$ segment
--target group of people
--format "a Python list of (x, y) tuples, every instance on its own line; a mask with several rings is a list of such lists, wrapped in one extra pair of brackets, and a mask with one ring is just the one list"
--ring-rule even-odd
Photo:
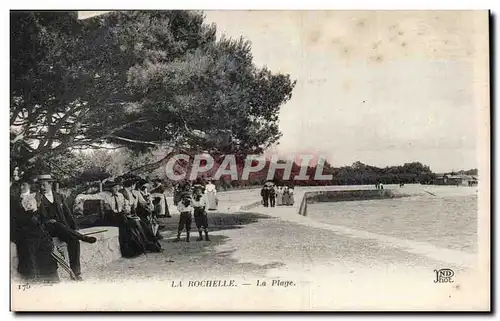
[(80, 255), (80, 242), (95, 243), (97, 239), (95, 237), (81, 234), (74, 219), (70, 209), (63, 196), (53, 191), (53, 181), (50, 174), (40, 174), (32, 178), (27, 176), (22, 178), (13, 186), (11, 184), (11, 197), (10, 201), (11, 215), (11, 240), (16, 246), (18, 261), (18, 272), (25, 279), (33, 281), (52, 282), (59, 281), (57, 270), (59, 258), (54, 251), (53, 237), (67, 244), (70, 271), (74, 280), (81, 280)]
[(165, 189), (159, 180), (157, 180), (151, 183), (135, 175), (130, 175), (108, 180), (104, 183), (104, 189), (107, 190), (103, 193), (104, 209), (104, 214), (103, 225), (109, 225), (119, 227), (119, 241), (121, 253), (123, 257), (133, 257), (148, 252), (161, 252), (162, 250), (159, 240), (162, 239), (158, 218), (162, 216), (170, 217), (166, 200)]
[(265, 184), (261, 190), (262, 203), (264, 207), (286, 206), (290, 206), (294, 204), (294, 196), (293, 198), (294, 191), (292, 187), (286, 186), (276, 186), (273, 184)]
[[(67, 244), (69, 264), (66, 268), (74, 280), (82, 280), (80, 264), (80, 242), (95, 243), (97, 238), (80, 233), (72, 212), (62, 195), (53, 191), (53, 180), (50, 174), (42, 174), (32, 178), (28, 176), (22, 178), (11, 187), (11, 229), (11, 239), (16, 245), (18, 260), (18, 272), (24, 279), (36, 282), (58, 282), (58, 265), (65, 264), (65, 260), (56, 256), (54, 237)], [(103, 185), (104, 191), (99, 196), (103, 204), (102, 218), (98, 225), (115, 226), (119, 228), (119, 243), (122, 256), (127, 258), (150, 252), (162, 252), (160, 241), (163, 237), (160, 233), (162, 227), (159, 223), (158, 217), (171, 217), (167, 200), (167, 189), (159, 178), (150, 182), (136, 175), (126, 175), (121, 177), (106, 180)], [(198, 180), (194, 184), (190, 183), (176, 188), (180, 198), (176, 204), (180, 214), (177, 237), (174, 241), (180, 241), (181, 232), (186, 229), (186, 241), (190, 242), (190, 233), (193, 215), (199, 234), (198, 241), (209, 240), (208, 231), (208, 221), (206, 209), (213, 210), (217, 208), (216, 187), (211, 181), (206, 184)]]
[(210, 179), (205, 183), (203, 179), (199, 178), (194, 181), (187, 181), (174, 185), (174, 205), (178, 205), (181, 200), (183, 195), (187, 193), (192, 195), (197, 194), (201, 194), (205, 196), (207, 209), (210, 210), (216, 210), (218, 205), (217, 192), (216, 187)]
[(202, 179), (198, 179), (193, 182), (185, 182), (174, 187), (174, 205), (177, 205), (177, 208), (180, 214), (177, 236), (174, 242), (179, 242), (183, 231), (186, 230), (186, 242), (190, 242), (190, 234), (192, 222), (193, 215), (199, 235), (197, 241), (203, 241), (203, 233), (205, 236), (205, 241), (209, 241), (208, 230), (208, 223), (207, 210), (216, 210), (218, 205), (217, 192), (215, 185), (209, 180), (205, 185)]

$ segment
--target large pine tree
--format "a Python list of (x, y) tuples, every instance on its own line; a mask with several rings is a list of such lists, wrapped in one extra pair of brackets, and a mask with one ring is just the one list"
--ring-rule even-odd
[(104, 142), (140, 151), (163, 144), (195, 151), (205, 151), (219, 155), (234, 153), (241, 155), (261, 152), (281, 136), (277, 122), (280, 107), (290, 98), (295, 83), (288, 75), (276, 74), (265, 68), (258, 68), (253, 64), (250, 43), (243, 39), (216, 39), (216, 26), (204, 24), (204, 15), (199, 12), (175, 11), (129, 11), (111, 13), (79, 21), (74, 12), (11, 12), (11, 96), (10, 113), (11, 135), (11, 174), (16, 166), (23, 170), (31, 166), (34, 160), (52, 157), (75, 148), (99, 148)]

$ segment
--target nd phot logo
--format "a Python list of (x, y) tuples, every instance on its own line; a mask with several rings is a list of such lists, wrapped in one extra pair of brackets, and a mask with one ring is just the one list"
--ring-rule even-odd
[(434, 271), (436, 274), (436, 278), (434, 281), (434, 283), (453, 283), (452, 277), (454, 276), (454, 271), (450, 269), (445, 268), (445, 269), (434, 270)]

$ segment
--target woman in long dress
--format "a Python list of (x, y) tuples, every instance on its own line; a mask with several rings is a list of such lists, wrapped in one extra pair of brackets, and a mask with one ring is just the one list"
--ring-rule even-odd
[(279, 187), (276, 187), (276, 206), (280, 206), (283, 205), (283, 191), (281, 186), (277, 186)]
[(205, 188), (206, 201), (207, 209), (210, 210), (216, 210), (218, 205), (216, 194), (217, 196), (216, 186), (210, 181), (209, 181)]
[(289, 204), (287, 204), (291, 206), (294, 205), (294, 188), (290, 187), (288, 191), (289, 191)]
[(293, 205), (293, 190), (291, 189), (287, 186), (285, 186), (283, 192), (283, 205), (284, 205), (288, 206)]
[(134, 188), (137, 183), (144, 185), (140, 179), (130, 179), (124, 183), (125, 187), (122, 191), (125, 201), (123, 207), (123, 222), (119, 225), (120, 229), (120, 244), (123, 257), (132, 257), (147, 252), (161, 252), (161, 246), (158, 241), (158, 238), (155, 234), (150, 223), (150, 218), (152, 209), (152, 202), (144, 199), (144, 194)]
[(57, 271), (58, 267), (57, 263), (52, 256), (53, 245), (53, 241), (41, 222), (37, 208), (37, 202), (34, 194), (30, 190), (30, 181), (26, 179), (22, 182), (20, 194), (11, 197), (11, 239), (16, 245), (18, 264), (17, 270), (24, 280), (32, 282), (58, 282), (59, 279)]

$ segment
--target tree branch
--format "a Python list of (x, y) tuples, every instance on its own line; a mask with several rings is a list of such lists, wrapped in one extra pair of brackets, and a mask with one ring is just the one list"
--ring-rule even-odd
[(192, 157), (191, 153), (187, 151), (184, 149), (174, 146), (167, 146), (172, 148), (172, 150), (163, 158), (158, 161), (140, 166), (131, 170), (124, 174), (136, 173), (136, 174), (144, 172), (151, 172), (158, 168), (167, 164), (170, 159), (174, 154), (175, 153), (183, 153)]
[(116, 139), (124, 141), (133, 143), (149, 145), (153, 146), (157, 146), (161, 145), (160, 143), (150, 142), (137, 140), (131, 139), (126, 138), (114, 135), (110, 135), (109, 138)]

